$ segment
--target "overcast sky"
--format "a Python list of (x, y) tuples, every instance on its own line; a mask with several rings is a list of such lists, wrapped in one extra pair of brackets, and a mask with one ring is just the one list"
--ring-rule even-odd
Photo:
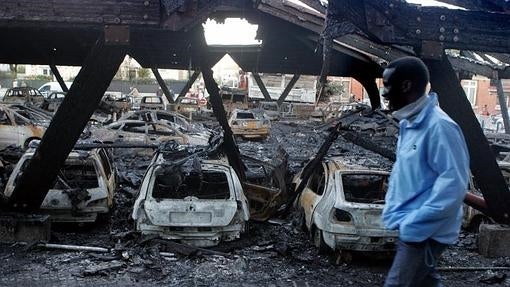
[[(245, 45), (254, 44), (260, 44), (260, 42), (255, 39), (257, 28), (257, 26), (249, 24), (246, 20), (238, 19), (226, 19), (225, 24), (219, 24), (212, 20), (208, 20), (204, 26), (207, 41), (209, 45), (226, 45), (241, 44)], [(410, 3), (420, 4), (424, 6), (443, 6), (451, 8), (455, 8), (454, 6), (445, 4), (432, 0), (406, 0)], [(288, 0), (297, 3), (298, 0)]]

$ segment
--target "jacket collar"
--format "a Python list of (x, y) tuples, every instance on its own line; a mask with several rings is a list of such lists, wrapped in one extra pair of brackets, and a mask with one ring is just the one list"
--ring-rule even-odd
[(401, 128), (407, 128), (412, 129), (419, 128), (421, 124), (425, 121), (428, 116), (432, 111), (438, 104), (437, 94), (431, 92), (428, 96), (424, 96), (426, 97), (426, 101), (422, 108), (420, 112), (412, 118), (408, 119), (404, 119), (400, 121), (400, 124)]

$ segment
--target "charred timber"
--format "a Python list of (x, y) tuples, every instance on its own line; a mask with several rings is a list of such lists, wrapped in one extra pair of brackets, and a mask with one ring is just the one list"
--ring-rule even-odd
[[(492, 13), (476, 11), (467, 11), (436, 7), (423, 7), (409, 4), (404, 1), (376, 0), (355, 1), (358, 5), (352, 5), (353, 0), (339, 0), (330, 2), (326, 21), (327, 25), (325, 31), (332, 34), (335, 38), (346, 34), (346, 23), (350, 23), (373, 39), (386, 44), (408, 45), (415, 47), (421, 47), (424, 41), (431, 41), (440, 43), (446, 49), (455, 49), (505, 53), (509, 51), (510, 45), (510, 14)], [(352, 34), (359, 31), (351, 31)]]
[(253, 72), (252, 74), (263, 96), (266, 101), (270, 101), (272, 100), (270, 95), (266, 88), (266, 87), (262, 80), (260, 76), (257, 72)]
[(182, 89), (179, 94), (178, 99), (184, 97), (185, 97), (186, 94), (190, 89), (194, 83), (197, 79), (200, 74), (200, 72), (199, 70), (195, 70), (188, 80), (185, 85)]
[(147, 0), (143, 1), (137, 0), (104, 0), (100, 1), (88, 0), (54, 0), (50, 1), (30, 0), (4, 0), (0, 2), (0, 21), (8, 21), (12, 24), (13, 20), (17, 22), (37, 23), (44, 25), (72, 24), (75, 25), (97, 25), (102, 26), (106, 24), (125, 25), (132, 25), (159, 26), (160, 22), (160, 0)]
[(58, 69), (54, 64), (50, 65), (50, 68), (52, 72), (57, 80), (57, 81), (61, 87), (63, 92), (67, 93), (68, 92), (68, 88), (61, 75)]
[(206, 42), (203, 28), (201, 27), (193, 31), (195, 38), (195, 42), (192, 48), (194, 51), (194, 56), (197, 57), (204, 81), (206, 89), (210, 96), (209, 99), (214, 114), (224, 132), (224, 151), (230, 164), (242, 182), (246, 179), (245, 168), (241, 158), (240, 152), (235, 142), (234, 136), (230, 127), (219, 91), (218, 85), (215, 81), (213, 75), (212, 67), (214, 63), (209, 55)]
[(431, 77), (430, 79), (432, 91), (437, 92), (439, 96), (439, 102), (442, 108), (461, 128), (467, 143), (470, 156), (470, 165), (471, 171), (484, 197), (488, 207), (489, 215), (498, 222), (502, 223), (506, 223), (510, 222), (510, 193), (506, 182), (497, 163), (487, 139), (484, 134), (461, 85), (447, 57), (443, 55), (442, 60), (435, 60), (425, 59), (425, 62), (429, 68)]
[(169, 102), (169, 103), (173, 104), (174, 102), (173, 95), (168, 88), (168, 87), (162, 77), (157, 68), (151, 68), (152, 71), (158, 83), (161, 88), (163, 93)]
[(54, 116), (35, 153), (19, 180), (9, 200), (9, 206), (18, 211), (31, 211), (39, 209), (48, 191), (54, 183), (60, 170), (91, 116), (98, 106), (100, 101), (123, 60), (126, 53), (123, 47), (105, 45), (102, 36), (91, 51), (68, 93)]

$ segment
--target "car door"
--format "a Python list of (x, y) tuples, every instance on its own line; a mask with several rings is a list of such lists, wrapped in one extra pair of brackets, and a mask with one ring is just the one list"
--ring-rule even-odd
[(147, 125), (143, 122), (136, 122), (132, 123), (128, 122), (122, 126), (117, 135), (118, 140), (127, 142), (132, 143), (146, 144), (148, 142), (147, 137)]
[(188, 143), (187, 138), (181, 133), (173, 129), (169, 126), (161, 124), (153, 123), (148, 126), (148, 132), (149, 142), (152, 143), (158, 144), (173, 140), (177, 141), (180, 144), (184, 144)]
[(113, 203), (113, 197), (116, 186), (115, 171), (115, 170), (112, 164), (109, 159), (109, 157), (104, 149), (99, 149), (98, 153), (103, 169), (104, 175), (106, 178), (107, 187), (108, 191), (108, 196), (107, 198), (108, 202), (108, 206), (111, 207)]
[(0, 110), (0, 148), (4, 148), (10, 145), (15, 144), (19, 144), (19, 133), (18, 128), (15, 123), (12, 117), (12, 113), (7, 112), (4, 110)]
[(326, 166), (322, 165), (314, 171), (307, 184), (303, 190), (300, 197), (300, 205), (303, 209), (304, 212), (306, 225), (310, 228), (311, 226), (314, 211), (322, 197), (326, 186), (325, 167)]

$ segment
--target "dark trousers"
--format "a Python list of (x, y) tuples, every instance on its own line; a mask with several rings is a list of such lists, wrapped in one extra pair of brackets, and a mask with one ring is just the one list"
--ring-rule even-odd
[(416, 243), (408, 243), (401, 241), (397, 241), (397, 251), (392, 265), (385, 282), (385, 287), (433, 287), (443, 286), (440, 281), (440, 275), (435, 271), (436, 263), (440, 256), (447, 246), (429, 238), (427, 241)]

